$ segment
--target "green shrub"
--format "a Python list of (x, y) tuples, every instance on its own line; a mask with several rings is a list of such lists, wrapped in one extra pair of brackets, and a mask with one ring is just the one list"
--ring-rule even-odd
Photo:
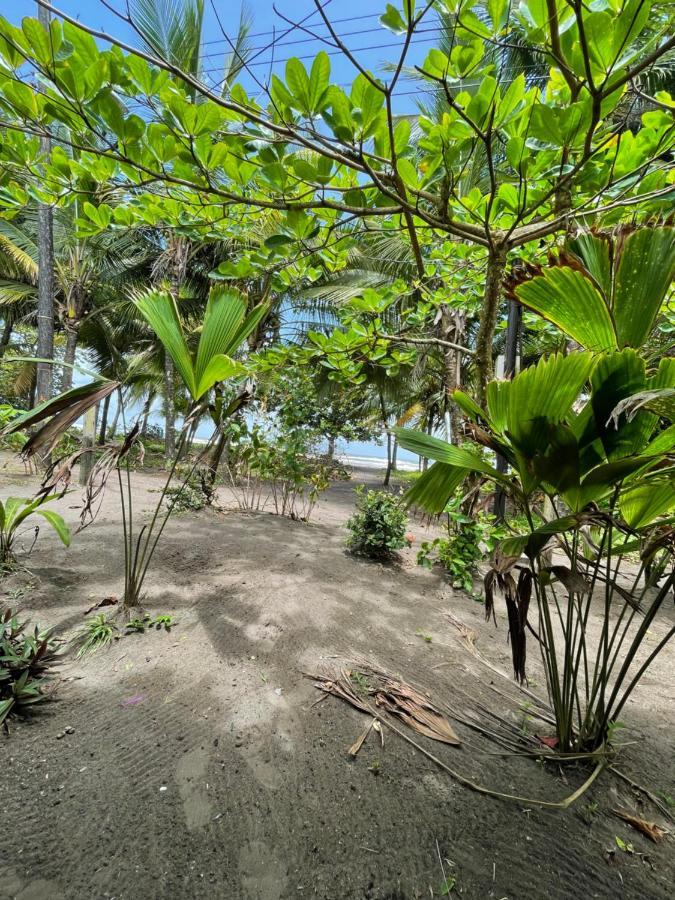
[(435, 563), (441, 565), (449, 576), (453, 587), (462, 589), (469, 593), (473, 592), (473, 578), (479, 562), (491, 552), (500, 538), (506, 535), (503, 527), (495, 526), (493, 517), (480, 511), (471, 518), (461, 512), (461, 492), (449, 501), (445, 511), (447, 518), (447, 537), (438, 537), (431, 541), (422, 542), (417, 557), (417, 564), (430, 569)]
[(352, 552), (374, 558), (389, 558), (398, 550), (407, 545), (406, 535), (407, 516), (399, 498), (394, 494), (384, 491), (367, 490), (359, 486), (356, 490), (357, 496), (357, 511), (346, 523), (351, 535), (347, 538), (347, 543)]
[(47, 671), (56, 662), (56, 648), (49, 631), (41, 632), (36, 625), (32, 632), (27, 631), (28, 622), (19, 622), (15, 611), (8, 608), (0, 613), (0, 726), (5, 725), (10, 714), (26, 712), (27, 708), (45, 699), (46, 695), (42, 690), (42, 684), (47, 677)]

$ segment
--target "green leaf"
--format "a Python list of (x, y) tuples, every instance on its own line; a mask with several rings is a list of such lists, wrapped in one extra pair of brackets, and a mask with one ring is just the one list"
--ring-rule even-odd
[[(520, 451), (530, 455), (538, 450), (544, 452), (549, 445), (551, 424), (561, 423), (569, 416), (573, 406), (595, 363), (593, 356), (585, 352), (579, 352), (564, 356), (556, 354), (540, 359), (535, 366), (528, 367), (511, 381), (508, 400), (507, 430)], [(493, 410), (490, 406), (490, 413), (494, 416)]]
[(524, 552), (531, 558), (537, 555), (548, 542), (553, 535), (565, 532), (579, 525), (579, 518), (575, 516), (566, 516), (551, 521), (535, 529), (529, 533), (508, 538), (500, 542), (499, 547), (505, 557), (518, 557)]
[(675, 484), (669, 481), (663, 481), (652, 479), (643, 484), (633, 487), (622, 493), (619, 502), (620, 511), (626, 523), (631, 527), (637, 529), (650, 525), (661, 515), (675, 512)]
[(649, 440), (656, 422), (656, 416), (640, 410), (629, 423), (624, 416), (616, 423), (611, 416), (620, 402), (645, 389), (645, 363), (634, 350), (628, 348), (623, 351), (605, 354), (600, 359), (591, 377), (592, 392), (591, 401), (596, 430), (609, 460), (615, 460), (641, 452)]
[(185, 386), (193, 399), (196, 399), (196, 381), (192, 358), (188, 348), (176, 306), (174, 301), (170, 294), (154, 290), (149, 290), (136, 301), (137, 309), (146, 320), (159, 339), (162, 344), (173, 360)]
[(241, 377), (247, 374), (248, 370), (244, 365), (223, 354), (219, 354), (211, 358), (202, 375), (198, 383), (196, 395), (196, 399), (200, 399), (209, 390), (217, 383), (225, 381), (229, 379)]
[(406, 24), (400, 12), (391, 4), (387, 4), (385, 13), (379, 19), (380, 23), (391, 31), (396, 34), (401, 34), (406, 32), (407, 28)]
[(197, 399), (205, 392), (200, 386), (206, 371), (214, 358), (224, 354), (228, 355), (236, 351), (238, 347), (233, 347), (232, 342), (245, 315), (245, 302), (241, 294), (233, 289), (218, 285), (211, 289), (206, 308), (194, 368), (194, 377)]
[(294, 104), (303, 114), (310, 115), (312, 111), (310, 99), (311, 93), (310, 82), (308, 74), (302, 62), (296, 58), (292, 58), (287, 62), (285, 72), (287, 85), (290, 91), (293, 96)]
[(61, 516), (53, 510), (45, 509), (38, 509), (34, 511), (43, 517), (53, 528), (65, 546), (69, 546), (71, 541), (71, 535), (70, 530)]
[(326, 52), (320, 51), (316, 57), (312, 65), (310, 75), (309, 104), (309, 114), (315, 114), (320, 112), (327, 101), (330, 73), (330, 61)]
[(606, 300), (612, 297), (612, 273), (611, 254), (612, 248), (608, 236), (591, 232), (582, 232), (571, 241), (569, 247), (572, 252), (579, 257), (603, 294)]
[(468, 471), (478, 472), (500, 480), (506, 480), (504, 476), (479, 455), (455, 446), (445, 441), (415, 430), (397, 427), (390, 430), (397, 436), (400, 445), (404, 448), (423, 457), (445, 463), (451, 466), (462, 468)]
[(416, 480), (414, 484), (404, 495), (404, 500), (407, 505), (419, 507), (432, 514), (441, 513), (457, 488), (467, 476), (467, 470), (440, 462), (436, 462)]
[(522, 304), (557, 326), (586, 349), (596, 352), (616, 348), (617, 342), (610, 312), (604, 299), (591, 280), (579, 271), (565, 266), (556, 266), (544, 270), (542, 274), (520, 284), (515, 289), (515, 295)]
[(644, 227), (638, 229), (619, 241), (618, 251), (619, 261), (615, 279), (613, 311), (620, 346), (641, 347), (651, 332), (655, 319), (672, 283), (675, 270), (675, 230), (671, 225), (658, 228)]

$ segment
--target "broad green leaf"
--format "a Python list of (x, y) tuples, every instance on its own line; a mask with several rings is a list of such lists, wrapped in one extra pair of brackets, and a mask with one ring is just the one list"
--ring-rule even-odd
[(53, 528), (65, 546), (69, 546), (71, 541), (71, 535), (70, 530), (61, 516), (53, 510), (45, 509), (37, 509), (35, 512), (44, 518)]
[(515, 294), (522, 304), (557, 326), (586, 349), (596, 352), (616, 348), (617, 343), (611, 316), (605, 301), (591, 280), (577, 270), (564, 266), (556, 266), (544, 270), (542, 274), (522, 283), (515, 288)]
[(650, 438), (657, 418), (643, 410), (638, 412), (630, 422), (623, 416), (616, 422), (612, 417), (613, 412), (622, 401), (645, 389), (645, 363), (634, 350), (627, 348), (622, 351), (605, 354), (600, 359), (591, 376), (592, 393), (591, 398), (595, 427), (604, 447), (608, 460), (616, 460), (641, 452)]
[(224, 354), (228, 355), (237, 349), (232, 347), (232, 342), (244, 317), (245, 311), (245, 302), (240, 293), (232, 289), (218, 285), (211, 288), (206, 308), (194, 368), (194, 378), (198, 397), (205, 392), (197, 387), (201, 382), (207, 369), (214, 357)]
[(617, 250), (619, 261), (615, 277), (613, 311), (619, 346), (641, 347), (652, 330), (654, 322), (675, 275), (675, 229), (671, 225), (657, 228), (643, 227), (620, 239)]
[(245, 376), (248, 371), (244, 365), (223, 354), (219, 354), (211, 358), (199, 380), (195, 399), (199, 399), (217, 383), (233, 378)]
[(400, 445), (404, 448), (423, 457), (445, 463), (451, 466), (462, 468), (468, 471), (478, 472), (504, 481), (504, 476), (479, 455), (455, 446), (445, 441), (415, 430), (397, 427), (390, 430), (397, 436)]
[(310, 96), (310, 82), (308, 74), (302, 62), (296, 58), (292, 58), (287, 62), (285, 72), (287, 85), (293, 96), (295, 106), (302, 112), (307, 115), (311, 115)]
[(136, 302), (137, 308), (149, 324), (173, 360), (186, 388), (194, 400), (196, 392), (196, 381), (192, 358), (187, 345), (176, 306), (174, 301), (170, 294), (154, 290), (150, 290), (139, 298)]
[(581, 259), (589, 273), (593, 278), (607, 301), (612, 297), (613, 288), (612, 283), (612, 265), (611, 256), (612, 246), (608, 236), (591, 232), (582, 232), (571, 241), (569, 245), (570, 250)]
[(320, 112), (327, 99), (330, 74), (330, 61), (326, 52), (320, 51), (316, 57), (312, 65), (310, 75), (309, 104), (309, 111), (311, 115)]
[(671, 482), (652, 479), (645, 483), (631, 488), (623, 493), (619, 500), (619, 508), (626, 523), (631, 527), (637, 529), (650, 525), (656, 519), (663, 514), (675, 512), (675, 484)]
[(516, 376), (510, 383), (508, 402), (507, 430), (521, 453), (530, 456), (536, 451), (545, 452), (550, 440), (550, 426), (562, 422), (570, 415), (572, 408), (588, 378), (595, 363), (592, 353), (578, 352), (565, 356), (556, 353), (547, 358), (543, 358), (534, 366), (529, 367)]
[(531, 558), (537, 555), (547, 543), (553, 535), (562, 533), (575, 527), (580, 523), (577, 516), (565, 516), (544, 524), (527, 534), (519, 535), (502, 540), (499, 545), (501, 552), (507, 557), (518, 557), (524, 552)]
[(427, 471), (420, 476), (406, 493), (404, 499), (407, 505), (417, 506), (432, 514), (441, 513), (457, 488), (467, 476), (467, 469), (439, 462), (435, 462)]
[(582, 510), (589, 502), (597, 502), (610, 495), (612, 491), (628, 477), (652, 464), (653, 458), (642, 456), (631, 456), (598, 466), (584, 479), (578, 492), (570, 492), (564, 497), (573, 510)]

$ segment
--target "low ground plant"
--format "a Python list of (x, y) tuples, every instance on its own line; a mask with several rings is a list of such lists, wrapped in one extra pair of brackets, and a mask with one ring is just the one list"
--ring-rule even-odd
[(56, 496), (40, 494), (36, 499), (15, 498), (11, 497), (0, 503), (0, 571), (10, 569), (16, 564), (16, 558), (14, 552), (14, 545), (20, 534), (28, 532), (32, 533), (32, 545), (34, 545), (39, 532), (39, 526), (33, 523), (27, 524), (27, 520), (33, 516), (39, 516), (51, 526), (61, 540), (64, 545), (69, 546), (71, 537), (70, 531), (61, 516), (53, 510), (44, 507)]
[(353, 553), (376, 559), (389, 559), (409, 543), (406, 539), (407, 516), (400, 497), (387, 491), (368, 490), (360, 485), (356, 490), (356, 512), (346, 523), (350, 533), (346, 543)]
[(57, 662), (57, 648), (50, 631), (41, 631), (38, 626), (30, 626), (27, 621), (20, 622), (16, 611), (6, 607), (0, 614), (0, 726), (7, 725), (7, 721), (11, 715), (24, 713), (48, 696), (44, 691), (50, 670)]
[(421, 543), (417, 556), (417, 564), (429, 569), (438, 564), (446, 572), (453, 586), (473, 594), (473, 582), (480, 562), (490, 555), (500, 538), (505, 536), (505, 528), (496, 524), (494, 517), (480, 510), (471, 516), (462, 512), (463, 496), (459, 491), (448, 503), (444, 512), (446, 523), (446, 535)]

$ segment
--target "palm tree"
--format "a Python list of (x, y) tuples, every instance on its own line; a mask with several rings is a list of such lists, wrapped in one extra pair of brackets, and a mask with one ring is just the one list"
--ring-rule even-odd
[[(106, 232), (86, 238), (77, 237), (77, 210), (75, 206), (54, 210), (53, 223), (54, 278), (53, 307), (65, 336), (64, 364), (61, 386), (62, 392), (71, 387), (77, 346), (82, 325), (96, 309), (122, 300), (126, 286), (146, 277), (149, 273), (148, 263), (153, 246), (146, 236), (133, 232)], [(39, 303), (40, 215), (29, 208), (20, 218), (10, 221), (0, 219), (0, 310), (4, 317), (7, 340), (16, 321), (35, 322), (37, 308), (38, 348), (39, 354)]]
[[(37, 318), (37, 356), (41, 359), (53, 359), (54, 351), (54, 257), (53, 230), (53, 209), (42, 202), (38, 207), (38, 264), (37, 285), (38, 289)], [(51, 363), (37, 363), (36, 400), (38, 404), (50, 398), (52, 394), (53, 380), (53, 367)], [(38, 3), (38, 17), (42, 26), (49, 32), (51, 13)], [(40, 150), (45, 157), (49, 157), (51, 150), (51, 140), (43, 135), (40, 139)]]
[[(204, 78), (202, 53), (204, 17), (204, 0), (130, 0), (128, 7), (130, 17), (146, 50), (195, 78)], [(190, 257), (194, 250), (187, 238), (173, 233), (165, 235), (165, 247), (156, 272), (166, 277), (170, 292), (177, 306)], [(223, 63), (223, 77), (221, 89), (223, 95), (229, 92), (232, 83), (243, 66), (250, 49), (248, 37), (252, 23), (249, 14), (242, 8), (237, 36), (232, 40), (232, 53), (225, 56)], [(175, 377), (174, 362), (168, 353), (164, 356), (165, 431), (165, 455), (168, 461), (175, 456)], [(187, 89), (193, 101), (198, 100), (194, 89)]]

